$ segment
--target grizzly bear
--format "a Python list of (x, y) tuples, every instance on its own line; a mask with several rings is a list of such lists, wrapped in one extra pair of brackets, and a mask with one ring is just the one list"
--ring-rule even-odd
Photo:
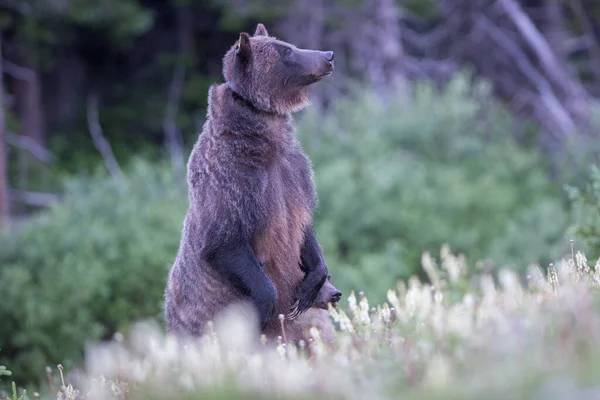
[(165, 291), (165, 313), (168, 330), (185, 335), (202, 335), (205, 331), (206, 325), (227, 307), (238, 302), (247, 302), (256, 309), (261, 332), (271, 339), (281, 334), (279, 315), (285, 315), (285, 328), (288, 341), (304, 340), (309, 327), (314, 324), (325, 330), (331, 329), (326, 303), (338, 303), (341, 294), (329, 281), (329, 273), (313, 228), (312, 214), (317, 204), (311, 164), (295, 137), (291, 114), (308, 105), (308, 87), (331, 74), (334, 68), (334, 52), (301, 49), (268, 35), (264, 25), (259, 24), (253, 37), (244, 32), (223, 58), (223, 74), (226, 82), (209, 87), (207, 118), (187, 163), (187, 179), (189, 190), (189, 204), (177, 256), (170, 271)]

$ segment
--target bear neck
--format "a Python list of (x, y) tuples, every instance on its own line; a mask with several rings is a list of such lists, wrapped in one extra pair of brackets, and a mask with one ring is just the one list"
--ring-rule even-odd
[(239, 87), (235, 82), (227, 80), (224, 82), (238, 98), (244, 101), (252, 108), (261, 113), (272, 116), (278, 116), (287, 117), (293, 112), (302, 109), (306, 105), (305, 102), (301, 102), (298, 106), (288, 106), (286, 101), (274, 101), (270, 98), (258, 95), (254, 93), (250, 93), (247, 89)]
[(279, 114), (273, 111), (264, 110), (255, 106), (252, 102), (242, 95), (239, 90), (237, 90), (236, 84), (233, 82), (225, 81), (226, 85), (228, 86), (231, 91), (234, 98), (239, 101), (245, 105), (249, 108), (258, 113), (262, 113), (266, 114), (270, 116), (274, 116)]
[(212, 121), (213, 126), (217, 127), (217, 131), (250, 137), (260, 140), (281, 144), (290, 141), (293, 134), (293, 126), (290, 114), (269, 113), (257, 108), (237, 93), (228, 84), (212, 85), (209, 91), (208, 118)]

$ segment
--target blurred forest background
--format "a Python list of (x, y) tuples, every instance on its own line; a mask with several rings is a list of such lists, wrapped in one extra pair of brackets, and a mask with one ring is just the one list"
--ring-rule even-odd
[(444, 244), (465, 255), (472, 267), (493, 269), (507, 265), (523, 272), (530, 262), (545, 265), (570, 252), (569, 240), (595, 258), (600, 255), (600, 173), (597, 167), (600, 150), (600, 0), (294, 0), (283, 2), (260, 0), (0, 0), (0, 224), (0, 364), (7, 364), (21, 383), (42, 379), (45, 365), (72, 365), (80, 360), (87, 342), (110, 338), (116, 331), (125, 332), (132, 321), (150, 317), (162, 322), (163, 287), (176, 253), (187, 204), (185, 162), (204, 121), (208, 86), (221, 80), (221, 58), (242, 31), (253, 33), (257, 22), (265, 22), (270, 34), (302, 47), (336, 52), (336, 73), (312, 88), (312, 107), (296, 116), (300, 140), (313, 162), (319, 199), (316, 227), (335, 285), (345, 292), (364, 290), (372, 302), (381, 302), (396, 280), (422, 273), (420, 261), (424, 251), (438, 253)]

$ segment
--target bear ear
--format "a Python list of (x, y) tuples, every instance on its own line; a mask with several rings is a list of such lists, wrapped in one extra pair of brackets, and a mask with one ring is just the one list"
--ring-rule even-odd
[(250, 59), (251, 53), (250, 36), (245, 32), (241, 32), (237, 47), (235, 52), (236, 56), (245, 61)]
[(269, 36), (268, 32), (266, 28), (262, 23), (258, 23), (254, 36)]

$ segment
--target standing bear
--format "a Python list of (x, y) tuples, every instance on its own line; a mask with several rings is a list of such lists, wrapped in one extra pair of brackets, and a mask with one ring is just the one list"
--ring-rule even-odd
[(226, 83), (211, 86), (209, 90), (207, 119), (188, 161), (189, 204), (177, 257), (170, 271), (165, 291), (165, 312), (168, 329), (175, 334), (202, 335), (208, 323), (227, 307), (237, 302), (247, 302), (256, 309), (261, 332), (271, 339), (281, 334), (279, 315), (286, 315), (285, 328), (288, 341), (306, 340), (308, 329), (314, 325), (322, 329), (327, 339), (333, 330), (327, 310), (327, 303), (337, 304), (342, 294), (329, 282), (329, 273), (313, 229), (312, 215), (316, 205), (316, 196), (311, 165), (295, 137), (291, 114), (308, 105), (308, 87), (331, 74), (334, 69), (334, 52), (301, 49), (268, 35), (264, 25), (259, 24), (253, 37), (244, 32), (223, 58), (223, 73)]

